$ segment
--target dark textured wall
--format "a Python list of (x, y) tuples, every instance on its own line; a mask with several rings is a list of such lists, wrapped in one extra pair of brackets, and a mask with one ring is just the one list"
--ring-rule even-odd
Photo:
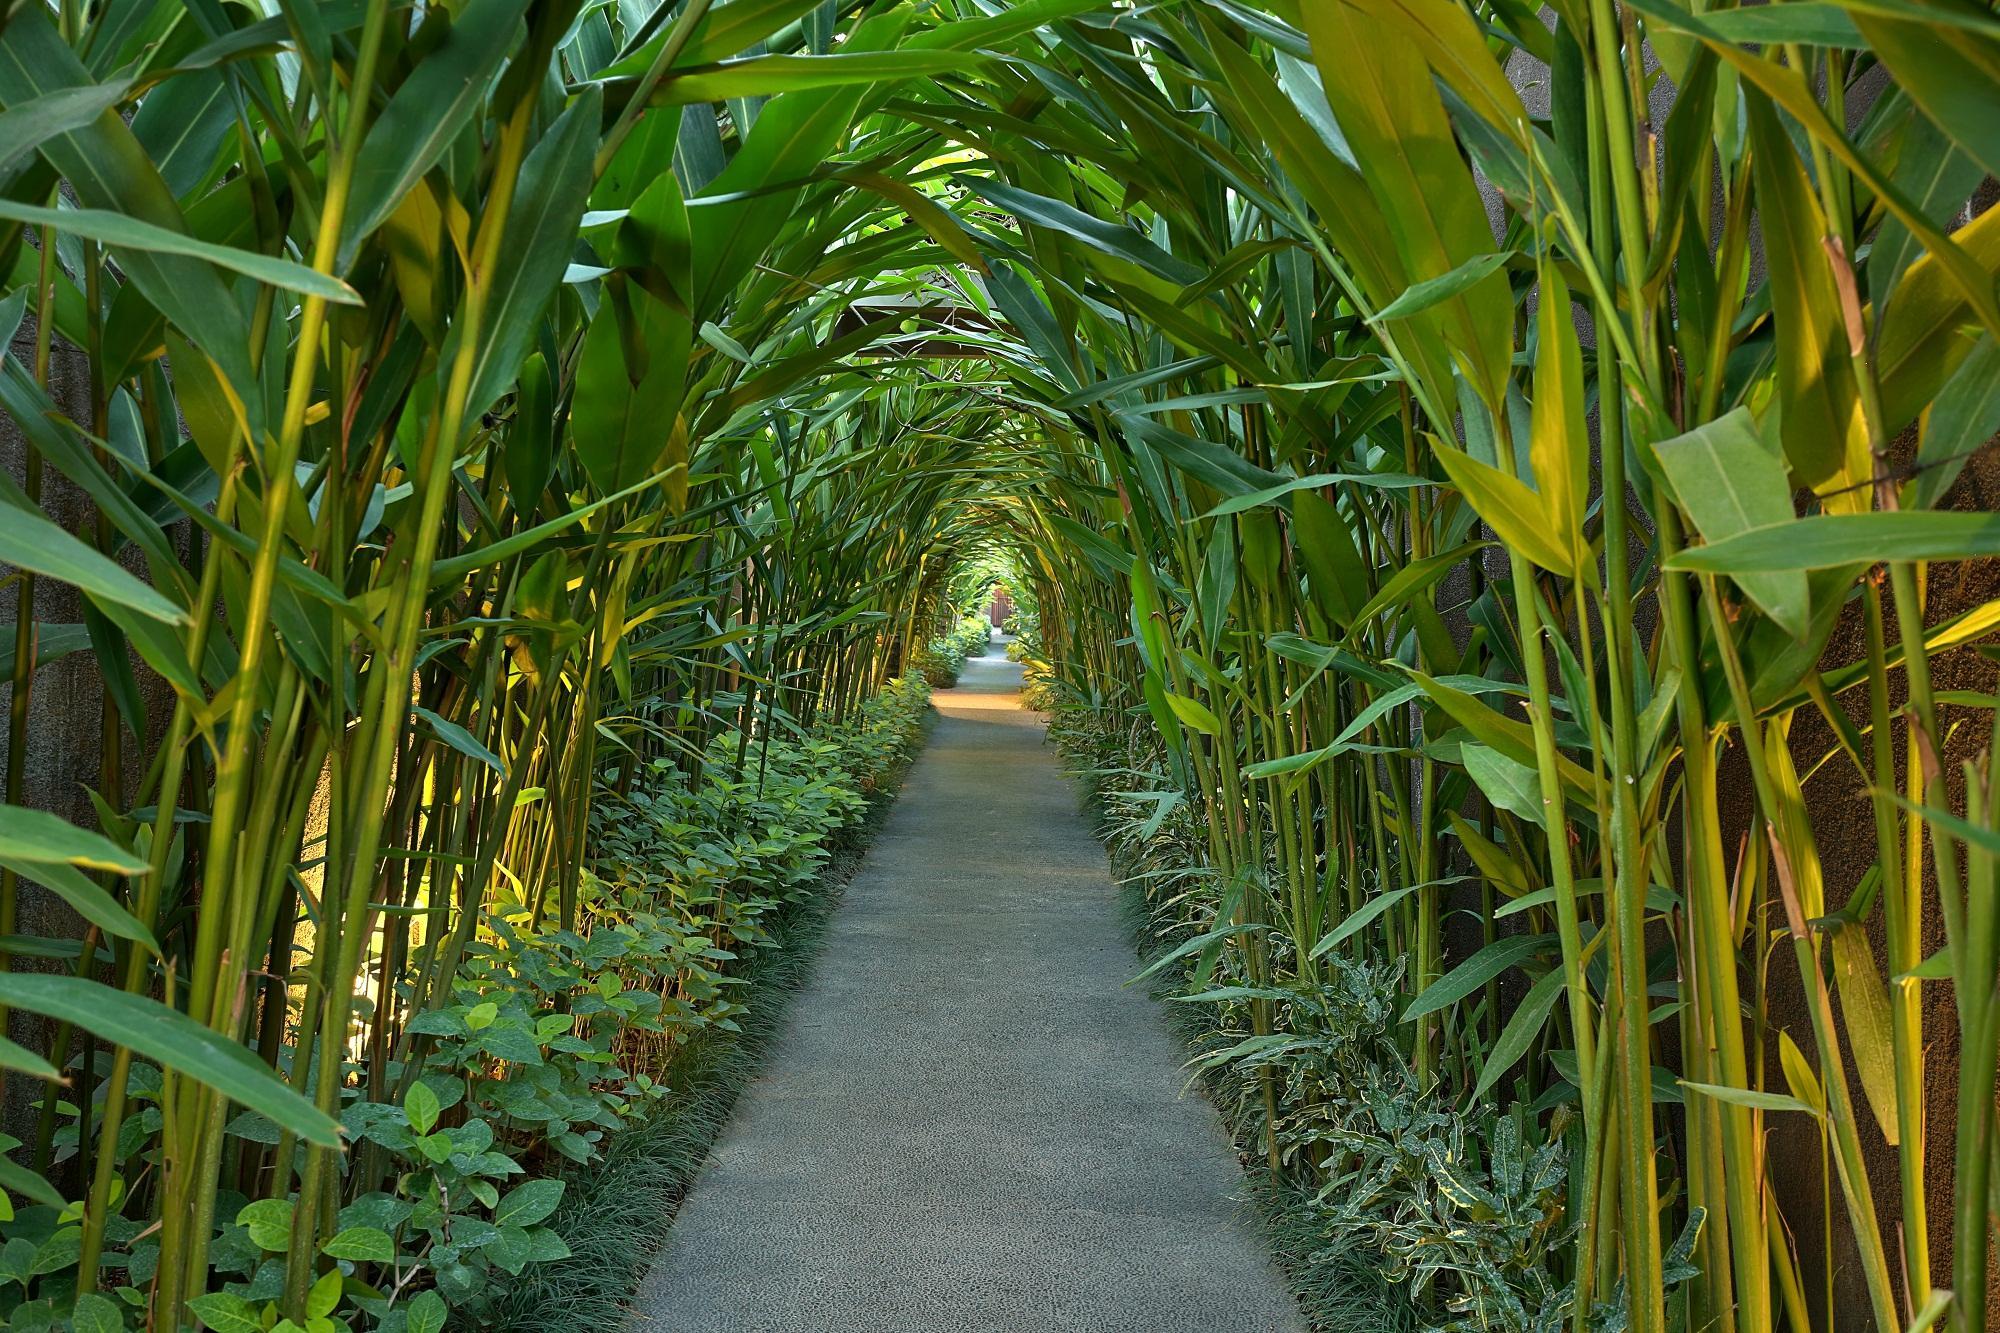
[[(21, 754), (21, 804), (53, 811), (84, 827), (97, 827), (89, 791), (101, 789), (105, 695), (94, 658), (88, 649), (51, 662), (33, 675), (29, 692), (30, 713)], [(147, 737), (139, 738), (120, 723), (119, 731), (124, 757), (122, 790), (112, 804), (128, 809), (137, 796), (137, 784), (163, 733), (173, 705), (172, 691), (134, 656), (132, 662), (147, 712)], [(63, 903), (36, 886), (20, 885), (17, 930), (24, 935), (74, 939), (82, 934), (82, 921)], [(52, 349), (49, 389), (58, 409), (87, 425), (90, 418), (88, 369), (81, 354), (57, 339)], [(42, 511), (86, 540), (94, 530), (95, 512), (89, 498), (50, 467), (43, 470)], [(34, 620), (44, 625), (81, 623), (83, 598), (70, 587), (47, 579), (36, 582), (33, 601)], [(0, 462), (17, 483), (25, 482), (28, 461), (21, 433), (9, 415), (0, 411)], [(9, 1078), (0, 1123), (20, 1138), (25, 1105), (40, 1095), (41, 1086), (30, 1079)], [(48, 1035), (40, 1018), (18, 1012), (10, 1016), (9, 1033), (35, 1050), (47, 1049)], [(0, 564), (0, 622), (12, 629), (18, 613), (20, 585), (12, 568)], [(34, 319), (27, 318), (8, 352), (25, 367), (34, 366)], [(12, 680), (0, 682), (0, 719), (8, 717), (15, 699)], [(128, 549), (121, 562), (144, 578), (144, 565)], [(9, 964), (20, 969), (49, 965), (22, 958)], [(0, 752), (6, 749), (11, 734), (0, 720)]]
[[(1816, 1326), (1846, 1333), (1871, 1333), (1873, 1319), (1837, 1179), (1822, 1180), (1818, 1133), (1798, 1116), (1770, 1116), (1769, 1169), (1801, 1263)], [(1923, 992), (1924, 1032), (1929, 1051), (1925, 1140), (1934, 1285), (1950, 1285), (1958, 1034), (1948, 983), (1926, 983)], [(1876, 858), (1873, 817), (1865, 783), (1845, 759), (1827, 764), (1806, 786), (1809, 810), (1822, 859), (1829, 908), (1843, 904)], [(2000, 562), (1976, 562), (1966, 567), (1934, 570), (1926, 593), (1930, 624), (2000, 596)], [(1901, 1192), (1897, 1152), (1884, 1141), (1856, 1085), (1852, 1090), (1870, 1166), (1870, 1183), (1894, 1263)], [(1792, 952), (1786, 945), (1769, 955), (1771, 1013), (1811, 1059), (1815, 1045)], [(1946, 500), (1946, 507), (1978, 511), (2000, 510), (2000, 454), (1991, 446), (1970, 464)], [(1995, 692), (1999, 669), (1969, 650), (1958, 650), (1933, 664), (1934, 688)], [(1749, 823), (1755, 795), (1737, 748), (1724, 761), (1721, 794), (1731, 848)], [(1987, 714), (1947, 708), (1944, 724), (1958, 723), (1944, 747), (1947, 770), (1985, 749), (1988, 739)], [(1837, 743), (1830, 727), (1813, 709), (1800, 712), (1791, 737), (1795, 763), (1802, 775)], [(1548, 114), (1547, 67), (1517, 52), (1508, 73), (1531, 115)], [(1827, 649), (1823, 665), (1830, 669), (1866, 656), (1859, 603), (1851, 606)], [(1925, 956), (1944, 942), (1934, 870), (1926, 861)], [(1846, 102), (1851, 125), (1866, 115), (1886, 78), (1879, 68), (1866, 75)], [(1662, 76), (1651, 86), (1647, 112), (1653, 126), (1663, 126), (1674, 102), (1675, 88)], [(1833, 1234), (1832, 1311), (1825, 1310), (1828, 1275), (1823, 1261), (1827, 1190), (1831, 1197)], [(1990, 1261), (1986, 1296), (1990, 1322), (2000, 1328), (2000, 1254)], [(1866, 691), (1858, 688), (1841, 701), (1857, 724), (1866, 726)], [(1490, 220), (1499, 228), (1504, 208), (1496, 192), (1480, 181)], [(1752, 229), (1752, 283), (1763, 280), (1762, 236)], [(1879, 971), (1887, 977), (1879, 910), (1871, 929)], [(1996, 204), (1994, 183), (1988, 180), (1967, 216)], [(1784, 1088), (1772, 1033), (1767, 1086)], [(1892, 683), (1891, 710), (1901, 707), (1905, 686), (1899, 672)], [(1579, 330), (1587, 348), (1594, 345), (1587, 319), (1579, 312)], [(1642, 609), (1641, 634), (1651, 634), (1650, 606)], [(1907, 462), (1914, 443), (1906, 438), (1898, 462)], [(1953, 800), (1962, 798), (1962, 783), (1953, 777)], [(1491, 571), (1504, 578), (1504, 560)]]
[[(1817, 1131), (1802, 1116), (1769, 1117), (1771, 1170), (1810, 1282), (1806, 1293), (1822, 1326), (1854, 1333), (1872, 1329), (1869, 1303), (1836, 1174), (1823, 1180)], [(1949, 1286), (1956, 1141), (1958, 1027), (1949, 982), (1922, 984), (1924, 1028), (1928, 1051), (1924, 1143), (1934, 1285)], [(1829, 910), (1845, 902), (1877, 859), (1869, 786), (1848, 760), (1836, 758), (1807, 783), (1808, 806), (1823, 867)], [(1870, 1184), (1894, 1263), (1901, 1190), (1897, 1150), (1886, 1143), (1854, 1076), (1850, 1057), (1849, 1084), (1869, 1165)], [(2000, 597), (2000, 561), (1933, 569), (1926, 595), (1931, 624)], [(1944, 706), (1939, 721), (1946, 734), (1942, 757), (1954, 806), (1964, 808), (1960, 764), (1987, 749), (1990, 717), (1982, 711)], [(1805, 995), (1788, 946), (1771, 954), (1770, 1012), (1812, 1060), (1814, 1046)], [(1990, 448), (1974, 459), (1947, 499), (1953, 509), (2000, 510), (2000, 452)], [(1994, 694), (2000, 667), (1963, 648), (1933, 662), (1933, 688)], [(1829, 724), (1814, 709), (1800, 712), (1791, 736), (1793, 759), (1802, 775), (1838, 743)], [(1722, 791), (1730, 846), (1749, 822), (1753, 795), (1739, 755), (1731, 755)], [(1827, 650), (1825, 666), (1838, 666), (1866, 657), (1866, 641), (1859, 604), (1850, 606)], [(1928, 956), (1945, 943), (1934, 866), (1926, 857), (1923, 953)], [(1834, 1254), (1832, 1318), (1824, 1310), (1826, 1283), (1821, 1260), (1827, 1190), (1831, 1190)], [(1990, 1322), (2000, 1326), (2000, 1258), (1990, 1256), (1986, 1299)], [(1857, 727), (1867, 727), (1868, 703), (1859, 686), (1838, 700)], [(1879, 973), (1889, 976), (1880, 910), (1870, 924)], [(1892, 676), (1889, 705), (1894, 716), (1906, 701), (1905, 676)], [(1772, 1042), (1768, 1086), (1785, 1086)], [(1899, 726), (1896, 749), (1900, 782), (1906, 745)]]

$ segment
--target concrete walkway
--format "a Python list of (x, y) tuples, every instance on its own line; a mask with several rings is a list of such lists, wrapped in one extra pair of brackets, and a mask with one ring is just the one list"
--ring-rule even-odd
[(1018, 706), (1019, 670), (995, 649), (935, 700), (942, 719), (834, 920), (822, 955), (760, 1077), (748, 1087), (640, 1293), (632, 1329), (695, 1333), (1036, 1333), (1041, 1330), (1148, 1333), (1288, 1333), (1303, 1326), (1239, 1196), (1244, 1181), (1210, 1104), (1184, 1087), (1183, 1052), (1148, 999), (1123, 984), (1140, 969), (1120, 920), (1106, 863), (1044, 741), (1041, 722)]

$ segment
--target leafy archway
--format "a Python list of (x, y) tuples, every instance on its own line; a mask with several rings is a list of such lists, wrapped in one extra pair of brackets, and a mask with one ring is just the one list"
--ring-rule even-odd
[[(1662, 0), (1520, 5), (765, 0), (247, 7), (201, 4), (11, 5), (0, 29), (0, 254), (1, 395), (25, 463), (0, 548), (16, 578), (0, 1002), (55, 1021), (46, 1048), (0, 1060), (20, 1078), (82, 1077), (71, 1128), (45, 1096), (30, 1161), (0, 1178), (81, 1251), (74, 1291), (19, 1283), (54, 1318), (124, 1318), (96, 1287), (105, 1255), (151, 1320), (421, 1320), (405, 1289), (473, 1301), (481, 1275), (546, 1257), (542, 1203), (458, 1166), (490, 1243), (398, 1253), (417, 1208), (395, 1190), (470, 1148), (424, 1072), (446, 1046), (501, 1076), (617, 1027), (556, 1002), (504, 1051), (478, 1039), (534, 947), (588, 947), (605, 801), (764, 783), (773, 739), (868, 735), (893, 678), (953, 619), (953, 573), (998, 543), (1029, 582), (1057, 729), (1118, 810), (1119, 846), (1165, 885), (1156, 902), (1266, 1162), (1433, 1320), (1528, 1328), (1813, 1327), (1847, 1246), (1877, 1326), (1984, 1326), (1996, 1022), (1991, 673), (1993, 523), (1952, 488), (1996, 428), (2000, 211), (1989, 206), (1996, 28), (1984, 11), (1848, 2), (1698, 14)], [(101, 703), (93, 808), (66, 822), (24, 803), (37, 671), (88, 650)], [(1790, 1118), (1836, 1169), (1845, 1222), (1793, 1237), (1764, 1144)], [(1950, 1026), (1960, 1041), (1955, 1137), (1926, 1128), (1927, 1043)], [(1845, 796), (1870, 809), (1856, 878), (1829, 869), (1827, 821)], [(23, 939), (30, 880), (80, 913), (82, 942)], [(576, 1132), (543, 1106), (499, 1117), (526, 1155)], [(59, 479), (89, 501), (84, 537), (49, 517)], [(717, 950), (727, 927), (707, 898), (675, 908)], [(1948, 1216), (1926, 1170), (1951, 1151), (1959, 1185)], [(1954, 1016), (1925, 1015), (1923, 978), (1952, 983)], [(1401, 1136), (1389, 1102), (1430, 1117)]]

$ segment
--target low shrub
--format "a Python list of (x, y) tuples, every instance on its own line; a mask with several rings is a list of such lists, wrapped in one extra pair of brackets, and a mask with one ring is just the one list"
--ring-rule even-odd
[[(767, 919), (811, 892), (836, 837), (866, 816), (869, 798), (921, 741), (930, 687), (914, 674), (889, 684), (848, 724), (753, 738), (740, 774), (733, 763), (741, 737), (727, 732), (713, 740), (695, 779), (667, 760), (655, 761), (628, 797), (603, 788), (593, 809), (577, 929), (525, 929), (531, 908), (502, 902), (467, 943), (447, 1003), (415, 1014), (379, 1085), (349, 1088), (341, 1118), (352, 1148), (340, 1161), (395, 1186), (347, 1200), (324, 1252), (330, 1263), (308, 1300), (316, 1329), (406, 1330), (488, 1326), (499, 1301), (530, 1266), (569, 1257), (569, 1246), (549, 1222), (566, 1190), (561, 1171), (600, 1159), (608, 1143), (668, 1095), (664, 1076), (677, 1054), (700, 1034), (739, 1029), (745, 968), (771, 942)], [(247, 1111), (227, 1124), (222, 1158), (238, 1188), (221, 1191), (208, 1247), (215, 1288), (190, 1303), (208, 1328), (269, 1329), (277, 1322), (296, 1193), (250, 1201), (251, 1186), (300, 1150), (268, 1120)], [(77, 1209), (48, 1202), (21, 1207), (0, 1223), (0, 1313), (14, 1329), (62, 1328), (76, 1263)], [(158, 1262), (158, 1236), (120, 1217), (110, 1223), (108, 1265), (126, 1278), (116, 1295), (136, 1308)], [(137, 1153), (162, 1124), (159, 1070), (135, 1064), (130, 1084), (140, 1109), (123, 1123)], [(56, 1136), (58, 1163), (76, 1153), (75, 1125)], [(399, 980), (398, 1002), (412, 1008), (417, 997)]]
[[(1153, 728), (1095, 706), (1032, 665), (1026, 698), (1052, 713), (1051, 732), (1069, 768), (1084, 780), (1115, 863), (1138, 904), (1155, 987), (1174, 998), (1198, 1068), (1248, 1160), (1260, 1160), (1266, 1119), (1273, 1119), (1282, 1162), (1262, 1187), (1291, 1279), (1319, 1328), (1435, 1329), (1441, 1333), (1552, 1333), (1569, 1326), (1573, 1290), (1549, 1277), (1576, 1224), (1566, 1213), (1569, 1165), (1563, 1139), (1572, 1108), (1457, 1103), (1415, 1074), (1396, 1033), (1402, 964), (1326, 954), (1310, 980), (1282, 968), (1286, 980), (1254, 986), (1230, 952), (1201, 947), (1217, 927), (1204, 908), (1213, 898), (1189, 890), (1214, 879), (1198, 809), (1176, 795)], [(1668, 1254), (1668, 1283), (1686, 1280), (1698, 1218)], [(1623, 1311), (1612, 1301), (1594, 1309), (1589, 1328), (1619, 1328)], [(1251, 1004), (1270, 1002), (1270, 1028), (1257, 1032)], [(1383, 1303), (1354, 1322), (1356, 1297)]]
[(912, 665), (934, 689), (955, 687), (966, 662), (972, 656), (983, 653), (991, 643), (991, 626), (985, 617), (974, 615), (961, 618), (951, 630), (913, 656)]

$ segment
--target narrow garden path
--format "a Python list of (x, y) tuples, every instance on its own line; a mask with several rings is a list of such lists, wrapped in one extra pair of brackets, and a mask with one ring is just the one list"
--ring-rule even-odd
[(760, 1077), (748, 1087), (640, 1293), (633, 1328), (690, 1333), (1081, 1331), (1277, 1333), (1302, 1327), (1290, 1297), (1238, 1195), (1243, 1180), (1211, 1105), (1184, 1087), (1183, 1052), (1142, 990), (1124, 984), (1138, 969), (1103, 856), (1045, 745), (1040, 721), (1018, 705), (1019, 671), (995, 649), (935, 700), (943, 716), (831, 927), (824, 951)]

